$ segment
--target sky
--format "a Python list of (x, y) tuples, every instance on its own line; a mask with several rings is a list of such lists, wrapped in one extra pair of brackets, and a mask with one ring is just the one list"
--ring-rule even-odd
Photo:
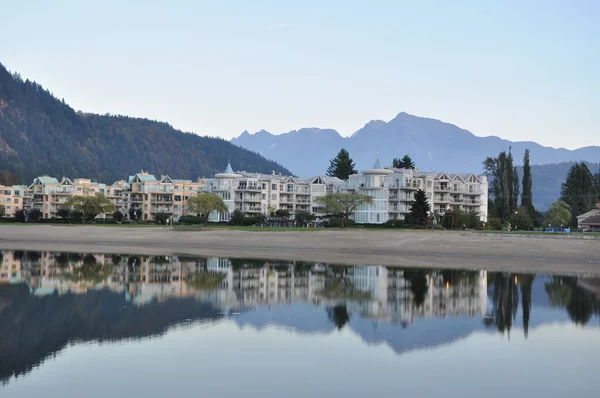
[(570, 148), (600, 144), (600, 25), (600, 1), (590, 0), (421, 1), (275, 0), (164, 1), (0, 0), (0, 63), (25, 78), (36, 81), (76, 109), (88, 112), (121, 114), (165, 121), (182, 130), (229, 139), (246, 130), (253, 132), (263, 129), (277, 134), (305, 127), (334, 128), (346, 137), (373, 119), (392, 120), (400, 111), (453, 123), (480, 136), (496, 135), (511, 140), (532, 140), (548, 146)]

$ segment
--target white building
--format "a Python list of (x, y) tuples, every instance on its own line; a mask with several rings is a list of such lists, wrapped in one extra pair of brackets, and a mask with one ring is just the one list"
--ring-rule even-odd
[(373, 203), (369, 205), (363, 205), (354, 213), (354, 222), (362, 224), (381, 224), (391, 219), (398, 219), (403, 220), (406, 214), (410, 213), (410, 204), (414, 199), (414, 193), (420, 189), (425, 191), (430, 203), (433, 216), (442, 216), (447, 212), (457, 208), (464, 212), (477, 212), (482, 221), (487, 221), (488, 184), (487, 177), (471, 174), (430, 173), (407, 169), (383, 168), (378, 158), (372, 168), (351, 176), (347, 182), (335, 185), (338, 191), (345, 191), (356, 192), (373, 197)]
[(209, 221), (214, 222), (228, 221), (235, 210), (239, 210), (248, 215), (268, 214), (279, 209), (288, 210), (292, 215), (300, 212), (319, 214), (319, 208), (317, 204), (317, 198), (333, 192), (334, 186), (342, 184), (343, 180), (333, 177), (324, 177), (318, 176), (307, 178), (298, 178), (291, 176), (285, 176), (274, 174), (249, 173), (244, 171), (234, 172), (229, 163), (224, 172), (216, 174), (213, 179), (206, 179), (203, 191), (219, 195), (228, 207), (228, 213), (220, 213), (215, 212), (209, 215)]

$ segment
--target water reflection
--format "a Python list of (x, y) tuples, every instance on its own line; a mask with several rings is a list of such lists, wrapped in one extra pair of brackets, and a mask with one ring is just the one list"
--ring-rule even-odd
[(449, 343), (478, 330), (486, 331), (495, 330), (504, 336), (517, 326), (527, 338), (530, 328), (548, 322), (572, 322), (581, 326), (588, 325), (600, 312), (598, 297), (600, 286), (599, 279), (465, 270), (400, 269), (376, 265), (355, 267), (293, 261), (269, 261), (250, 259), (201, 258), (177, 256), (137, 256), (70, 253), (3, 251), (0, 281), (0, 381), (26, 373), (46, 358), (60, 351), (70, 342), (87, 341), (117, 341), (163, 334), (170, 326), (199, 321), (213, 323), (226, 318), (240, 326), (260, 329), (266, 325), (279, 325), (304, 333), (330, 332), (349, 328), (368, 343), (386, 343), (397, 353)]

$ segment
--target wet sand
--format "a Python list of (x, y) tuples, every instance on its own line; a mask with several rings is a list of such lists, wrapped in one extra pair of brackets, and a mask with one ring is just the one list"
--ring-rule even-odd
[(90, 226), (16, 225), (0, 226), (0, 249), (160, 255), (168, 254), (297, 260), (358, 265), (370, 264), (410, 267), (457, 268), (534, 272), (600, 275), (600, 240), (540, 239), (525, 239), (517, 237), (472, 236), (467, 233), (439, 231), (381, 230), (318, 230), (285, 232), (281, 231), (240, 231), (225, 229), (209, 229), (198, 231), (177, 231), (170, 228), (129, 228)]

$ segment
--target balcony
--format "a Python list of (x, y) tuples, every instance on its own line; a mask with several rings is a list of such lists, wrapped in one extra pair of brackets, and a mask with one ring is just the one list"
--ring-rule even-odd
[(298, 199), (296, 202), (296, 203), (301, 204), (310, 204), (311, 202), (310, 200), (304, 199)]
[(241, 191), (247, 191), (258, 192), (262, 191), (261, 187), (259, 186), (239, 186), (237, 189)]
[(435, 186), (434, 187), (434, 191), (441, 192), (448, 192), (452, 191), (452, 188), (449, 186), (443, 186), (437, 185)]
[(399, 200), (399, 196), (397, 195), (390, 195), (388, 199), (394, 201), (395, 201)]
[(289, 195), (283, 195), (283, 193), (280, 197), (280, 203), (294, 203), (294, 197)]
[(236, 209), (239, 210), (245, 213), (261, 213), (262, 211), (261, 207), (257, 206), (247, 206), (245, 207), (241, 207)]
[(173, 211), (173, 210), (172, 206), (156, 206), (152, 208), (151, 207), (150, 213), (172, 213)]
[(245, 196), (237, 196), (235, 199), (236, 202), (251, 202), (260, 203), (262, 200), (260, 196), (251, 196), (247, 195)]

